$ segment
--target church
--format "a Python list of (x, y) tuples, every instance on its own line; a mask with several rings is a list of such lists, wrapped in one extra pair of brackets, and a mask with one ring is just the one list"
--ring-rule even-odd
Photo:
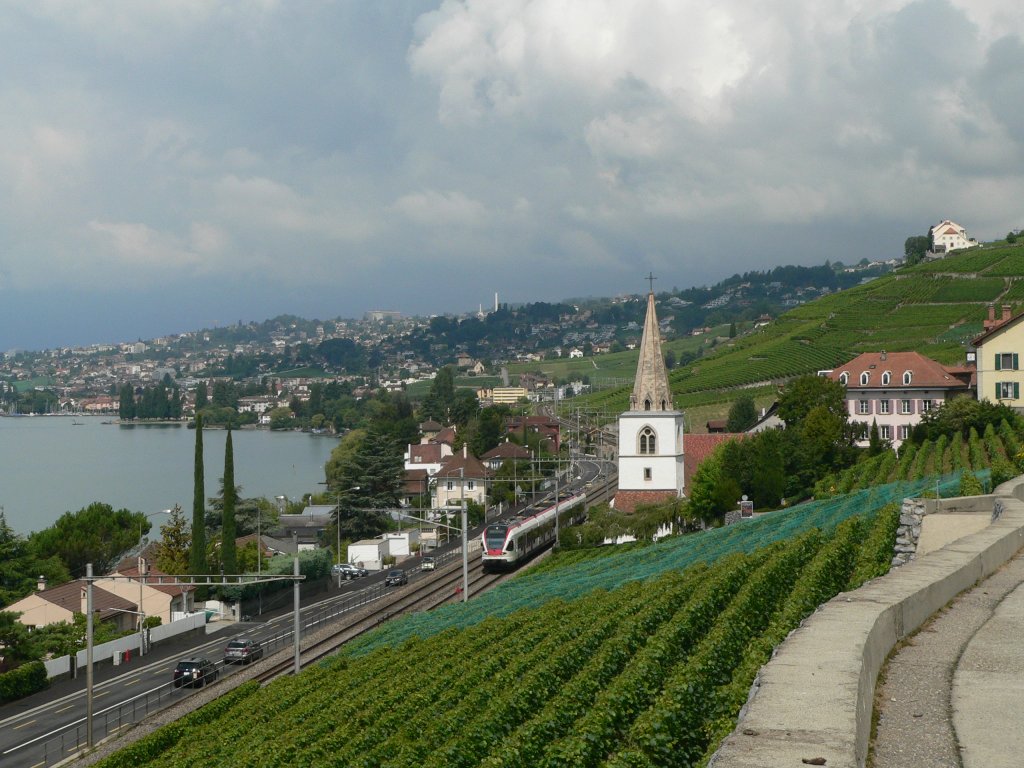
[(636, 376), (628, 410), (618, 417), (618, 487), (613, 503), (615, 509), (626, 512), (633, 512), (637, 505), (657, 503), (682, 497), (684, 490), (684, 420), (682, 412), (674, 410), (667, 372), (661, 349), (661, 336), (657, 317), (653, 287), (647, 296), (647, 306)]

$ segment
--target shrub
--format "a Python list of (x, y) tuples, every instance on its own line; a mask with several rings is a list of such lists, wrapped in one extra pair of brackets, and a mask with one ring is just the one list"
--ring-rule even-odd
[(8, 672), (0, 674), (0, 703), (4, 703), (25, 697), (48, 687), (48, 678), (44, 664), (39, 661), (34, 661), (22, 665)]

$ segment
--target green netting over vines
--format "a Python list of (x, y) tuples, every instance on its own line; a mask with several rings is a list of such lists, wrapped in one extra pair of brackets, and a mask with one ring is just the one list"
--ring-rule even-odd
[(613, 589), (631, 580), (647, 579), (672, 570), (681, 570), (697, 563), (711, 563), (727, 555), (738, 552), (748, 553), (760, 547), (798, 535), (812, 528), (829, 531), (853, 515), (872, 516), (885, 505), (936, 490), (943, 496), (956, 495), (959, 489), (960, 471), (941, 476), (887, 484), (820, 501), (811, 501), (736, 524), (695, 534), (669, 538), (647, 547), (632, 547), (620, 552), (610, 549), (606, 556), (593, 558), (534, 575), (527, 572), (464, 604), (451, 605), (397, 619), (348, 645), (345, 653), (361, 654), (382, 646), (396, 646), (412, 636), (428, 637), (448, 629), (472, 626), (489, 617), (504, 617), (521, 608), (536, 608), (553, 599), (571, 600), (598, 589)]

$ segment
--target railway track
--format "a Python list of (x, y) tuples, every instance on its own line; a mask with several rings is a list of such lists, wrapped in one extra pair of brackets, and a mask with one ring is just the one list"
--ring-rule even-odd
[[(345, 643), (375, 628), (382, 623), (399, 615), (428, 610), (447, 603), (462, 601), (462, 574), (461, 561), (439, 570), (432, 576), (396, 589), (392, 597), (371, 603), (347, 621), (336, 621), (322, 629), (301, 645), (299, 656), (300, 669), (335, 652)], [(280, 651), (261, 665), (252, 678), (264, 683), (294, 670), (294, 653), (291, 649)], [(478, 556), (470, 561), (468, 577), (470, 596), (485, 591), (511, 574), (484, 573)]]

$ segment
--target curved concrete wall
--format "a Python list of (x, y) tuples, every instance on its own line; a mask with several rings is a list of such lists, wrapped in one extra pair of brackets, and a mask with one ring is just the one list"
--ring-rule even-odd
[(983, 530), (960, 539), (853, 591), (838, 595), (813, 614), (779, 646), (773, 659), (760, 670), (759, 681), (735, 731), (728, 737), (711, 762), (712, 768), (763, 768), (767, 766), (802, 765), (802, 760), (821, 757), (829, 768), (862, 768), (867, 757), (875, 683), (880, 669), (892, 648), (961, 592), (995, 571), (1024, 547), (1024, 482), (1018, 479), (998, 487), (992, 497), (994, 521)]

